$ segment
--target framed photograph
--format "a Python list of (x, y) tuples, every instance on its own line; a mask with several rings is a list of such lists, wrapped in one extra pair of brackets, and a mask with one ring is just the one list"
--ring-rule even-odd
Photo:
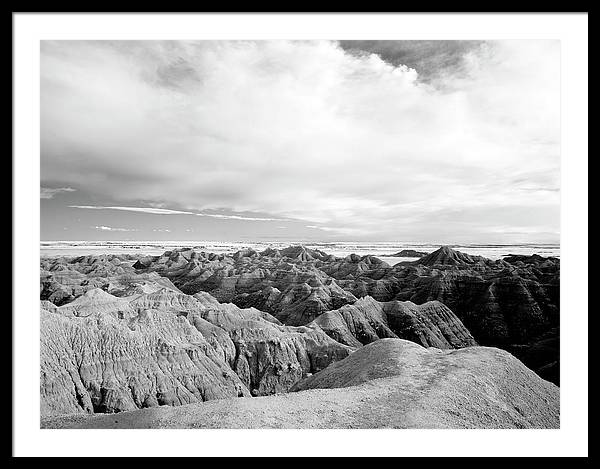
[[(587, 14), (188, 14), (14, 14), (15, 237), (17, 286), (14, 313), (16, 364), (14, 379), (16, 453), (42, 455), (160, 455), (410, 456), (419, 455), (587, 455), (587, 354), (587, 274)], [(105, 444), (81, 445), (95, 429)], [(306, 454), (306, 443), (331, 440)]]

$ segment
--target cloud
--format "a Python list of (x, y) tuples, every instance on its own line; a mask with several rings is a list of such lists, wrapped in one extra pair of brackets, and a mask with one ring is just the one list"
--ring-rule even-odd
[(97, 210), (112, 210), (127, 211), (147, 213), (154, 214), (171, 215), (188, 214), (194, 214), (191, 212), (165, 209), (149, 207), (131, 207), (109, 206), (93, 206), (73, 205), (69, 205), (70, 208), (88, 209)]
[(203, 217), (210, 217), (214, 218), (253, 221), (281, 221), (284, 219), (278, 218), (272, 218), (250, 217), (235, 215), (214, 214), (204, 213), (197, 213), (186, 211), (175, 210), (151, 207), (132, 207), (110, 206), (69, 205), (70, 208), (88, 209), (97, 210), (113, 210), (137, 212), (162, 215), (193, 215)]
[[(246, 213), (264, 214), (254, 220), (295, 219), (320, 226), (371, 239), (415, 240), (467, 235), (477, 242), (498, 237), (492, 226), (528, 227), (527, 240), (534, 239), (536, 232), (558, 232), (559, 192), (520, 190), (527, 187), (559, 187), (560, 146), (559, 83), (560, 45), (558, 41), (505, 41), (478, 43), (451, 52), (453, 66), (443, 68), (443, 54), (427, 71), (435, 80), (419, 80), (419, 60), (411, 59), (412, 68), (397, 61), (391, 63), (368, 50), (361, 54), (346, 50), (334, 41), (43, 42), (41, 51), (41, 173), (44, 184), (84, 186), (94, 197), (117, 200), (121, 210), (145, 200), (157, 207), (178, 207), (182, 210), (146, 213), (190, 213), (217, 218), (231, 218)], [(494, 210), (495, 224), (458, 218), (457, 209), (468, 215)], [(539, 210), (550, 217), (541, 221), (526, 214)], [(443, 213), (454, 213), (457, 218), (439, 222)]]
[(130, 232), (139, 231), (136, 229), (116, 228), (115, 227), (103, 226), (104, 225), (100, 226), (94, 226), (95, 229), (103, 231), (125, 232)]
[(305, 228), (319, 230), (323, 232), (328, 232), (333, 233), (337, 236), (341, 235), (350, 237), (359, 238), (362, 236), (369, 235), (369, 231), (359, 227), (339, 227), (323, 226), (309, 225), (305, 225)]
[(234, 215), (211, 214), (203, 213), (196, 213), (195, 215), (203, 217), (208, 217), (226, 219), (238, 220), (253, 221), (283, 221), (286, 219), (280, 218), (274, 218), (254, 217), (250, 217)]
[(375, 53), (379, 55), (386, 61), (395, 65), (406, 65), (418, 71), (418, 80), (439, 85), (449, 74), (458, 75), (466, 73), (465, 55), (482, 46), (486, 42), (479, 40), (407, 40), (403, 41), (391, 40), (347, 40), (339, 42), (342, 47), (352, 53), (362, 55), (370, 53)]
[(41, 187), (40, 192), (40, 198), (43, 199), (51, 199), (57, 194), (65, 192), (73, 192), (76, 190), (75, 189), (68, 187), (55, 188), (51, 188)]

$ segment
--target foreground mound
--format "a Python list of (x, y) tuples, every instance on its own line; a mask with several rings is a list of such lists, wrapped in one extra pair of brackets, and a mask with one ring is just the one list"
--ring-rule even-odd
[(559, 388), (542, 379), (507, 352), (495, 348), (477, 347), (448, 351), (428, 349), (402, 339), (381, 339), (360, 349), (345, 359), (298, 383), (294, 388), (299, 392), (255, 398), (224, 399), (177, 407), (159, 407), (111, 415), (73, 416), (44, 419), (41, 427), (50, 428), (559, 428)]

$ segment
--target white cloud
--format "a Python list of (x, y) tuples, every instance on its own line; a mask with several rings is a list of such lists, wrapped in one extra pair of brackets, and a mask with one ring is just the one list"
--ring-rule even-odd
[(164, 215), (193, 215), (203, 217), (210, 217), (214, 218), (253, 221), (280, 221), (283, 219), (277, 218), (250, 217), (235, 215), (211, 214), (203, 213), (197, 213), (186, 211), (174, 210), (161, 208), (147, 207), (132, 207), (110, 206), (69, 205), (70, 208), (88, 209), (97, 210), (113, 210), (137, 212)]
[(339, 235), (358, 237), (368, 235), (370, 231), (357, 227), (337, 227), (323, 226), (309, 225), (305, 225), (306, 228), (319, 230), (325, 232), (330, 232)]
[(70, 208), (88, 209), (97, 210), (111, 210), (128, 211), (155, 214), (175, 215), (182, 214), (193, 214), (192, 212), (172, 210), (166, 209), (147, 207), (131, 207), (109, 206), (93, 206), (73, 205), (69, 205)]
[(102, 225), (100, 226), (94, 226), (95, 229), (102, 231), (124, 232), (129, 232), (138, 231), (137, 229), (133, 229), (119, 228), (111, 227)]
[(40, 192), (40, 198), (43, 199), (51, 199), (57, 194), (65, 192), (73, 192), (76, 190), (74, 189), (69, 187), (53, 188), (49, 188), (41, 187)]
[[(374, 55), (354, 56), (330, 41), (302, 42), (179, 42), (109, 43), (44, 42), (42, 46), (42, 180), (59, 184), (83, 184), (90, 192), (128, 202), (143, 200), (186, 209), (135, 208), (146, 213), (187, 213), (220, 218), (236, 218), (230, 215), (197, 213), (209, 210), (238, 213), (255, 212), (270, 215), (253, 219), (295, 218), (359, 236), (399, 239), (439, 239), (440, 233), (450, 237), (467, 236), (480, 243), (498, 224), (519, 227), (527, 240), (535, 238), (535, 232), (558, 232), (559, 191), (520, 190), (528, 187), (559, 188), (559, 43), (555, 41), (506, 41), (489, 43), (466, 54), (460, 76), (440, 74), (438, 88), (419, 82), (417, 70), (393, 66)], [(486, 221), (485, 210), (492, 211), (496, 222)], [(547, 218), (529, 217), (530, 212), (545, 213)]]
[(203, 217), (209, 217), (225, 219), (239, 220), (252, 221), (281, 221), (286, 220), (281, 218), (274, 218), (254, 217), (250, 217), (234, 215), (211, 214), (201, 213), (196, 213), (195, 215)]

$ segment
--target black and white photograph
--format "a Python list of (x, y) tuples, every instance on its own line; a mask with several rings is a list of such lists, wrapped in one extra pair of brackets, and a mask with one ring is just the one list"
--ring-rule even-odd
[[(128, 429), (156, 434), (174, 428), (201, 440), (204, 430), (360, 430), (395, 431), (392, 441), (413, 430), (504, 430), (517, 440), (524, 430), (560, 431), (572, 424), (564, 392), (587, 407), (587, 393), (565, 373), (587, 380), (587, 362), (579, 355), (586, 376), (565, 362), (574, 355), (563, 330), (587, 332), (587, 154), (565, 153), (564, 73), (567, 41), (556, 35), (511, 36), (507, 36), (366, 35), (268, 37), (191, 35), (125, 36), (118, 33), (89, 37), (40, 36), (34, 67), (37, 105), (35, 170), (28, 176), (33, 198), (37, 246), (30, 247), (37, 285), (27, 287), (39, 309), (13, 311), (13, 316), (28, 315), (36, 332), (27, 339), (37, 364), (30, 382), (39, 405), (30, 411), (35, 432), (69, 439), (68, 429), (91, 439), (95, 429), (118, 440)], [(571, 162), (586, 166), (576, 177), (585, 185), (585, 213), (576, 215), (562, 201)], [(565, 290), (561, 262), (570, 263), (569, 255), (585, 257), (577, 307)], [(572, 213), (586, 224), (567, 228), (586, 232), (585, 244), (564, 248), (566, 217)], [(584, 130), (587, 139), (587, 47), (586, 43), (585, 111)], [(383, 29), (395, 16), (387, 15), (381, 23)], [(195, 20), (190, 13), (181, 27)]]

